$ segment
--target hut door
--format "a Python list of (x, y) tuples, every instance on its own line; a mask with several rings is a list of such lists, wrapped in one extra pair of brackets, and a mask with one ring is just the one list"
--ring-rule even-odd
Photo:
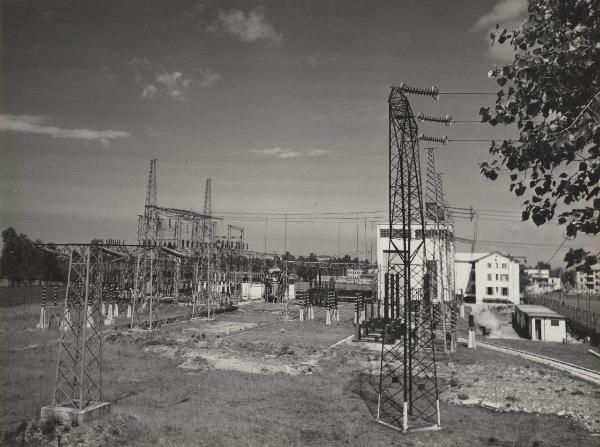
[(541, 320), (539, 319), (535, 319), (535, 331), (537, 341), (542, 339), (541, 332)]

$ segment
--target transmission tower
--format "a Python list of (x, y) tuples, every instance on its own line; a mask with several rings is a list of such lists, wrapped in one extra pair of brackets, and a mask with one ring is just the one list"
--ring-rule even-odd
[(159, 267), (159, 251), (161, 226), (157, 208), (157, 176), (156, 159), (151, 159), (150, 164), (143, 216), (139, 216), (138, 227), (138, 245), (146, 245), (147, 249), (140, 251), (137, 256), (132, 299), (132, 306), (133, 310), (131, 320), (132, 327), (137, 326), (142, 328), (146, 327), (145, 317), (146, 309), (148, 310), (148, 321), (147, 328), (152, 331), (158, 318), (159, 290), (161, 271)]
[(384, 276), (386, 299), (396, 303), (395, 311), (386, 322), (382, 339), (382, 351), (377, 414), (377, 422), (405, 432), (411, 429), (440, 428), (440, 418), (435, 359), (432, 311), (429, 279), (426, 269), (425, 238), (425, 224), (419, 154), (417, 124), (405, 92), (437, 97), (437, 89), (428, 90), (412, 89), (403, 85), (392, 88), (389, 98), (389, 239), (387, 263), (387, 271)]
[[(212, 217), (212, 202), (211, 179), (207, 178), (205, 186), (205, 191), (203, 211), (205, 218), (202, 222), (202, 243), (203, 249), (199, 256), (197, 271), (197, 279), (199, 287), (196, 298), (193, 302), (192, 316), (195, 318), (210, 318), (214, 316), (214, 298), (216, 294), (216, 281), (215, 276), (216, 272), (215, 234), (214, 223)], [(203, 275), (199, 274), (202, 269)]]
[(448, 352), (448, 341), (450, 341), (450, 351), (454, 352), (456, 337), (456, 312), (454, 299), (453, 284), (451, 277), (453, 271), (452, 266), (454, 257), (453, 244), (453, 228), (449, 221), (441, 174), (436, 171), (434, 148), (427, 148), (427, 163), (426, 202), (427, 216), (426, 225), (429, 235), (426, 239), (427, 263), (430, 280), (431, 295), (434, 302), (434, 327), (442, 332), (443, 348), (444, 352)]
[(443, 189), (443, 182), (441, 174), (437, 173), (438, 187), (440, 194), (440, 205), (442, 209), (441, 217), (444, 223), (444, 228), (441, 234), (441, 242), (440, 247), (442, 255), (441, 262), (441, 266), (443, 297), (442, 302), (444, 310), (443, 314), (444, 322), (443, 328), (445, 336), (444, 347), (444, 351), (448, 350), (447, 340), (449, 339), (450, 343), (450, 352), (455, 352), (456, 350), (458, 317), (459, 309), (455, 294), (454, 273), (455, 246), (454, 235), (454, 223), (448, 210), (448, 206)]
[(146, 193), (146, 197), (143, 215), (139, 216), (138, 225), (138, 244), (143, 245), (158, 245), (158, 242), (160, 230), (160, 224), (157, 212), (157, 183), (156, 179), (157, 175), (156, 164), (157, 159), (152, 159), (150, 162), (150, 166)]
[(60, 342), (53, 393), (52, 407), (42, 407), (42, 418), (53, 417), (55, 407), (66, 407), (75, 410), (85, 410), (102, 404), (102, 340), (101, 333), (103, 324), (101, 311), (103, 271), (103, 253), (97, 246), (88, 244), (70, 244), (43, 246), (43, 243), (39, 248), (53, 253), (69, 263), (66, 298), (60, 326)]

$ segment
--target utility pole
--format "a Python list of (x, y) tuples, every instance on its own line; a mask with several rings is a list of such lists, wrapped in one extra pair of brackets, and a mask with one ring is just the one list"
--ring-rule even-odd
[(287, 252), (287, 214), (285, 214), (284, 233), (284, 256)]
[(368, 255), (367, 244), (367, 222), (365, 217), (364, 222), (364, 235), (365, 253), (365, 259), (366, 259)]
[(267, 233), (268, 217), (266, 217), (265, 220), (265, 225), (264, 242), (264, 252), (266, 255), (267, 251)]
[(338, 222), (338, 230), (337, 247), (337, 254), (338, 260), (340, 257), (340, 236), (341, 226), (341, 222)]
[(359, 258), (359, 220), (358, 222), (359, 217), (359, 213), (357, 211), (356, 216), (356, 257)]

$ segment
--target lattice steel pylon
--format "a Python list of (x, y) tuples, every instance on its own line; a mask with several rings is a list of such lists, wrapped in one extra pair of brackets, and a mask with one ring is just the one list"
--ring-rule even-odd
[(427, 212), (426, 225), (429, 234), (426, 245), (427, 261), (432, 300), (434, 301), (434, 328), (442, 333), (443, 348), (444, 352), (454, 352), (456, 337), (456, 314), (454, 306), (453, 293), (451, 277), (453, 259), (454, 255), (451, 246), (453, 235), (453, 229), (449, 221), (443, 189), (442, 175), (436, 171), (434, 148), (427, 148), (426, 208)]
[(216, 281), (214, 277), (216, 269), (215, 236), (214, 222), (210, 218), (212, 215), (212, 203), (211, 178), (206, 179), (203, 210), (203, 214), (209, 218), (203, 220), (202, 225), (201, 241), (203, 249), (197, 261), (196, 272), (196, 293), (192, 305), (192, 318), (210, 318), (214, 317), (214, 298), (216, 294), (215, 285)]
[(157, 211), (157, 178), (156, 159), (151, 159), (150, 164), (144, 210), (143, 215), (139, 216), (138, 227), (138, 244), (146, 246), (147, 250), (141, 250), (137, 256), (134, 283), (134, 289), (132, 295), (132, 307), (131, 326), (145, 327), (144, 316), (145, 311), (148, 306), (148, 329), (152, 330), (158, 318), (159, 293), (158, 289), (161, 269), (157, 268), (159, 260), (160, 230), (160, 221)]
[(385, 282), (385, 295), (397, 304), (396, 311), (386, 323), (383, 336), (377, 412), (377, 421), (392, 428), (405, 432), (409, 430), (440, 428), (440, 418), (435, 358), (431, 297), (429, 291), (429, 279), (426, 273), (425, 226), (417, 127), (416, 121), (405, 92), (434, 96), (436, 89), (430, 92), (411, 89), (403, 85), (392, 88), (389, 99), (389, 244)]
[(102, 295), (102, 281), (103, 269), (102, 252), (97, 246), (85, 244), (68, 244), (57, 249), (69, 259), (69, 268), (64, 312), (61, 322), (61, 334), (53, 396), (53, 406), (57, 406), (84, 409), (92, 404), (102, 402), (102, 340), (101, 333), (103, 324), (101, 311)]
[(138, 244), (143, 245), (157, 245), (160, 231), (160, 222), (157, 213), (157, 180), (156, 159), (151, 159), (150, 165), (144, 210), (143, 215), (139, 216), (138, 225)]

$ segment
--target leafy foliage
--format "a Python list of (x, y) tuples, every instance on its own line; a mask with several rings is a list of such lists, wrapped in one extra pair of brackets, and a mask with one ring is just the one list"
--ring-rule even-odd
[[(512, 64), (501, 67), (494, 66), (489, 74), (500, 86), (494, 107), (481, 107), (482, 122), (492, 125), (517, 125), (520, 137), (515, 141), (492, 142), (490, 148), (493, 160), (481, 163), (482, 174), (494, 181), (503, 169), (510, 171), (510, 190), (518, 197), (529, 195), (523, 203), (522, 220), (530, 219), (538, 226), (552, 220), (556, 216), (559, 224), (566, 226), (566, 237), (575, 237), (579, 232), (596, 235), (600, 230), (600, 0), (530, 0), (527, 20), (520, 28), (510, 31), (497, 29), (490, 35), (493, 41), (512, 45), (515, 51), (515, 58)], [(565, 259), (568, 268), (573, 265), (586, 270), (598, 261), (598, 255), (582, 250), (570, 250)]]
[(0, 273), (2, 277), (6, 277), (12, 284), (19, 284), (26, 281), (31, 283), (36, 280), (55, 281), (64, 281), (66, 277), (65, 265), (61, 264), (55, 255), (36, 249), (30, 239), (24, 234), (18, 234), (11, 226), (2, 232), (2, 237), (3, 243), (0, 261)]

